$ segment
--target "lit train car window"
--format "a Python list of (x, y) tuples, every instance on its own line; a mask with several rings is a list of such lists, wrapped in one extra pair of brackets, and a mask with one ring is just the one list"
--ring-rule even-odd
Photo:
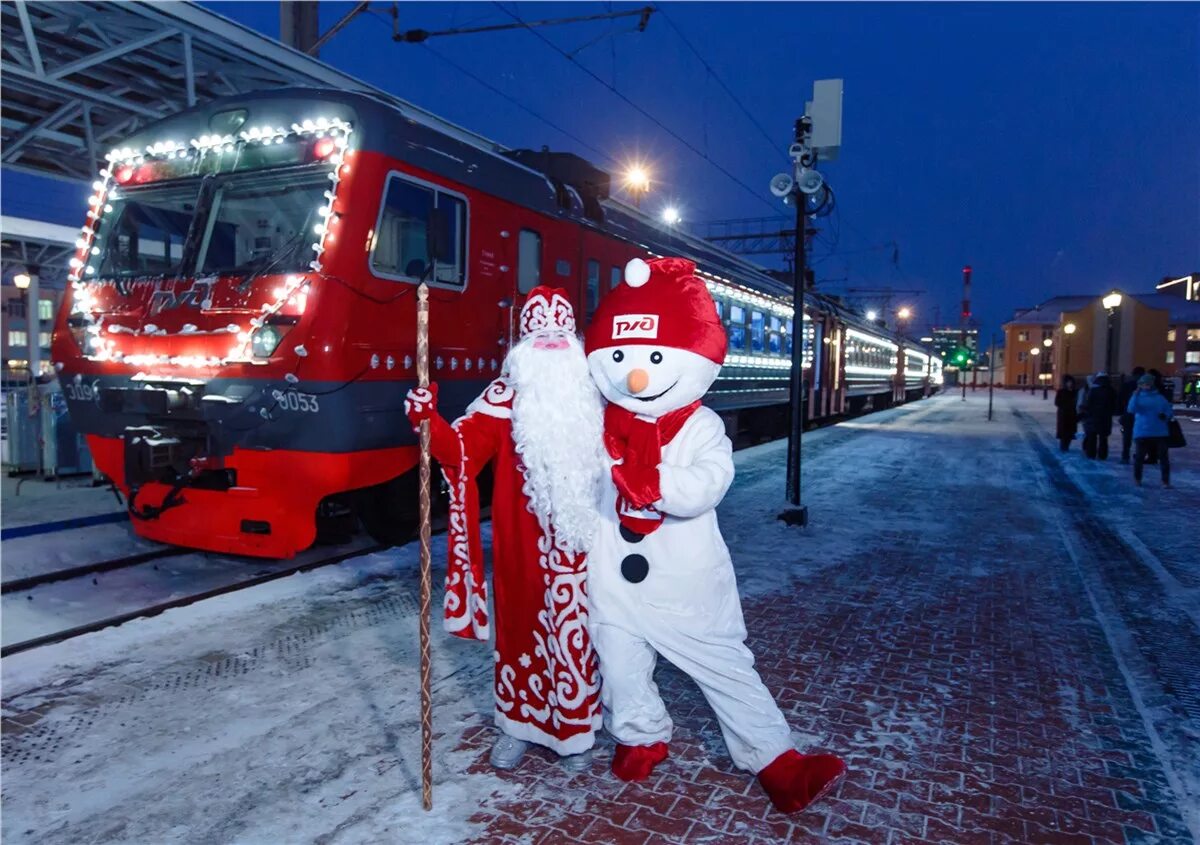
[(793, 346), (793, 321), (790, 317), (785, 323), (786, 329), (783, 339), (783, 345), (784, 353), (789, 356), (792, 354)]
[(745, 351), (747, 338), (745, 325), (746, 313), (744, 307), (731, 303), (729, 307), (728, 342), (730, 351)]
[(527, 293), (540, 284), (540, 272), (542, 256), (542, 240), (540, 234), (532, 230), (522, 229), (519, 234), (518, 245), (518, 292)]
[(600, 294), (600, 262), (590, 258), (587, 263), (586, 313), (586, 317), (589, 321), (597, 307)]
[(465, 199), (446, 192), (432, 185), (417, 182), (393, 173), (388, 176), (371, 255), (371, 269), (380, 277), (417, 282), (424, 277), (430, 257), (428, 235), (434, 221), (434, 209), (440, 212), (446, 226), (448, 260), (438, 260), (433, 282), (462, 288), (466, 282), (466, 264), (468, 219)]
[(771, 354), (778, 355), (782, 353), (782, 338), (780, 333), (782, 328), (782, 321), (778, 316), (772, 315), (769, 319), (770, 330), (767, 338), (768, 350)]
[(623, 278), (623, 273), (621, 268), (614, 266), (610, 268), (610, 289), (615, 289), (621, 282)]
[(97, 274), (107, 278), (155, 274), (179, 274), (183, 258), (183, 246), (198, 202), (199, 184), (192, 182), (175, 184), (165, 187), (143, 188), (114, 192), (110, 200), (113, 210), (104, 215), (97, 240), (102, 252)]
[(751, 311), (751, 327), (750, 331), (751, 345), (751, 351), (760, 353), (764, 351), (765, 345), (765, 321), (764, 316), (761, 312), (755, 311)]
[(216, 190), (205, 237), (197, 261), (198, 271), (208, 274), (248, 273), (268, 269), (275, 274), (305, 270), (311, 258), (310, 249), (313, 227), (322, 222), (316, 210), (323, 206), (324, 192), (328, 187), (328, 179), (321, 173), (299, 181), (294, 174), (239, 175)]

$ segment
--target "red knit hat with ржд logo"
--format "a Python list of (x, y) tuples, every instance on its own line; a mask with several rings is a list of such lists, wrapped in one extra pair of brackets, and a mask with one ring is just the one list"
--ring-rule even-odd
[(645, 345), (688, 350), (719, 364), (724, 362), (727, 346), (726, 335), (712, 297), (703, 281), (696, 277), (694, 262), (681, 258), (660, 258), (647, 262), (634, 258), (625, 267), (625, 282), (614, 289), (602, 300), (586, 332), (585, 341), (586, 352), (627, 345)]

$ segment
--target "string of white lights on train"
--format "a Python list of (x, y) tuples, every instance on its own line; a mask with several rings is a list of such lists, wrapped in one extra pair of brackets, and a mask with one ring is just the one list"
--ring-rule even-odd
[[(309, 266), (314, 273), (322, 273), (322, 256), (336, 237), (335, 227), (342, 214), (335, 208), (340, 180), (350, 172), (352, 124), (339, 118), (321, 118), (291, 124), (290, 128), (256, 127), (241, 131), (238, 135), (203, 135), (185, 144), (169, 140), (149, 145), (141, 152), (128, 147), (111, 151), (88, 200), (89, 210), (71, 261), (68, 279), (72, 289), (72, 314), (82, 318), (88, 339), (82, 353), (91, 360), (113, 360), (136, 366), (163, 364), (186, 367), (211, 368), (234, 362), (253, 362), (249, 349), (254, 332), (262, 328), (268, 319), (291, 303), (303, 311), (310, 288), (305, 275), (288, 274), (283, 285), (272, 292), (273, 300), (262, 305), (260, 314), (249, 321), (248, 327), (232, 322), (223, 331), (236, 335), (236, 343), (226, 356), (172, 356), (118, 352), (114, 338), (102, 339), (103, 321), (95, 315), (97, 305), (92, 278), (98, 271), (92, 259), (101, 253), (97, 241), (101, 216), (113, 210), (110, 200), (121, 183), (120, 173), (131, 174), (135, 167), (157, 157), (167, 160), (235, 151), (237, 144), (283, 144), (289, 137), (311, 135), (328, 141), (331, 147), (323, 153), (316, 147), (316, 156), (334, 166), (328, 175), (331, 185), (324, 193), (326, 203), (316, 210), (321, 220), (313, 227), (316, 238), (310, 246), (315, 255)], [(161, 336), (197, 333), (194, 326), (186, 325), (175, 334), (148, 324), (145, 333)], [(136, 332), (114, 324), (109, 333)], [(302, 344), (294, 349), (299, 357), (307, 356)]]

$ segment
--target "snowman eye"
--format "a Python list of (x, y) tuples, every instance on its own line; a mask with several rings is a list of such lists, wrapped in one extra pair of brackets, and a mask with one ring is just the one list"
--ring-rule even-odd
[(653, 351), (650, 357), (651, 364), (657, 364), (661, 363), (663, 359), (663, 354), (659, 351)]
[(613, 351), (612, 357), (614, 361), (619, 363), (623, 360), (624, 356), (624, 352), (618, 349)]

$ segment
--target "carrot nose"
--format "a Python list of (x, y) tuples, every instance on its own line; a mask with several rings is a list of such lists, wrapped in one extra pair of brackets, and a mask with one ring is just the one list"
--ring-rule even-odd
[(629, 372), (627, 376), (627, 385), (630, 392), (636, 394), (645, 390), (649, 383), (649, 375), (645, 370), (639, 368)]

